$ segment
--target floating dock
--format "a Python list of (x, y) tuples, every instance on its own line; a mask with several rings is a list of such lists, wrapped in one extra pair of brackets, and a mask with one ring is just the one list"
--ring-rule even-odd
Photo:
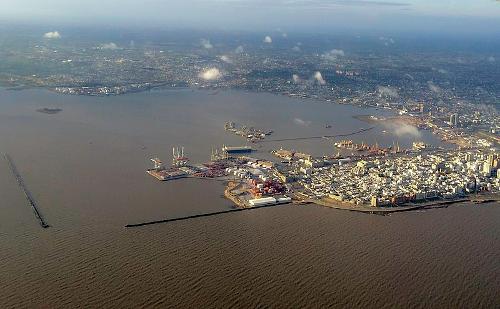
[(4, 157), (9, 164), (9, 166), (13, 174), (17, 181), (19, 186), (23, 191), (34, 213), (42, 228), (48, 228), (49, 226), (45, 221), (39, 210), (34, 198), (33, 197), (28, 189), (25, 184), (22, 177), (18, 171), (12, 159), (8, 154), (4, 154)]

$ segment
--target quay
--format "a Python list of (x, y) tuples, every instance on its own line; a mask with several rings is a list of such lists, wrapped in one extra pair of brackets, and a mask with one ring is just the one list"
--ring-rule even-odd
[(27, 187), (22, 177), (18, 171), (12, 159), (8, 154), (4, 154), (4, 157), (8, 163), (11, 170), (18, 183), (19, 187), (21, 188), (33, 211), (42, 228), (48, 228), (49, 226), (44, 219), (39, 210), (34, 198), (33, 197)]
[(252, 210), (263, 208), (278, 207), (287, 204), (274, 204), (270, 205), (266, 205), (244, 208), (238, 208), (221, 211), (187, 216), (161, 220), (145, 222), (142, 223), (130, 224), (125, 225), (125, 228), (130, 228), (139, 227), (164, 223), (168, 223), (178, 221), (183, 221), (198, 218), (214, 216), (243, 211)]

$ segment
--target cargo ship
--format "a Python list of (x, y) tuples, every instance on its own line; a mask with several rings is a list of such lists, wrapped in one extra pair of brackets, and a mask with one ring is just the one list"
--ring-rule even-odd
[(233, 146), (235, 147), (229, 146), (223, 146), (222, 151), (228, 154), (252, 153), (253, 150), (251, 146)]

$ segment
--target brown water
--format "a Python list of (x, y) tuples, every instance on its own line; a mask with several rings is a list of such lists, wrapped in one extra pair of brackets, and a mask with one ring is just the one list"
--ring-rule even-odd
[[(223, 122), (231, 120), (277, 131), (274, 138), (345, 133), (368, 125), (352, 118), (353, 115), (384, 112), (295, 100), (269, 95), (230, 92), (212, 96), (196, 91), (165, 91), (106, 98), (70, 97), (37, 90), (17, 92), (0, 91), (0, 150), (12, 156), (51, 228), (44, 230), (40, 228), (4, 160), (0, 160), (0, 307), (205, 307), (436, 307), (498, 307), (500, 303), (500, 205), (462, 206), (424, 212), (406, 213), (385, 217), (353, 213), (312, 206), (285, 206), (134, 229), (124, 229), (125, 224), (230, 208), (230, 203), (221, 198), (223, 184), (206, 180), (183, 180), (161, 184), (145, 174), (151, 155), (157, 155), (168, 160), (172, 145), (184, 145), (193, 161), (208, 160), (211, 145), (242, 144), (242, 140), (223, 131)], [(267, 156), (267, 150), (281, 146), (322, 154), (334, 152), (328, 140), (264, 144), (256, 155)], [(396, 136), (381, 133), (381, 126), (354, 139), (390, 144)], [(61, 107), (63, 111), (56, 115), (36, 113), (39, 107)], [(437, 144), (437, 140), (424, 131), (422, 139)], [(401, 145), (411, 144), (413, 137), (399, 137)], [(325, 129), (325, 123), (332, 123), (333, 129)]]

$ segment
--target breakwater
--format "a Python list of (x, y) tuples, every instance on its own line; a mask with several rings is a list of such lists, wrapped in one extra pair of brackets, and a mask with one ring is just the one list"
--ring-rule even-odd
[(199, 218), (206, 217), (221, 215), (230, 213), (246, 211), (258, 209), (263, 208), (277, 207), (285, 205), (290, 205), (288, 204), (275, 204), (271, 205), (257, 206), (246, 208), (238, 208), (215, 212), (198, 214), (194, 215), (187, 216), (168, 219), (153, 221), (125, 225), (126, 228), (138, 227), (157, 224), (173, 222), (178, 221), (182, 221)]
[(35, 200), (31, 193), (28, 189), (14, 162), (8, 154), (4, 154), (4, 157), (7, 161), (12, 173), (16, 179), (19, 186), (22, 190), (27, 200), (42, 228), (48, 228), (49, 226), (43, 217)]

